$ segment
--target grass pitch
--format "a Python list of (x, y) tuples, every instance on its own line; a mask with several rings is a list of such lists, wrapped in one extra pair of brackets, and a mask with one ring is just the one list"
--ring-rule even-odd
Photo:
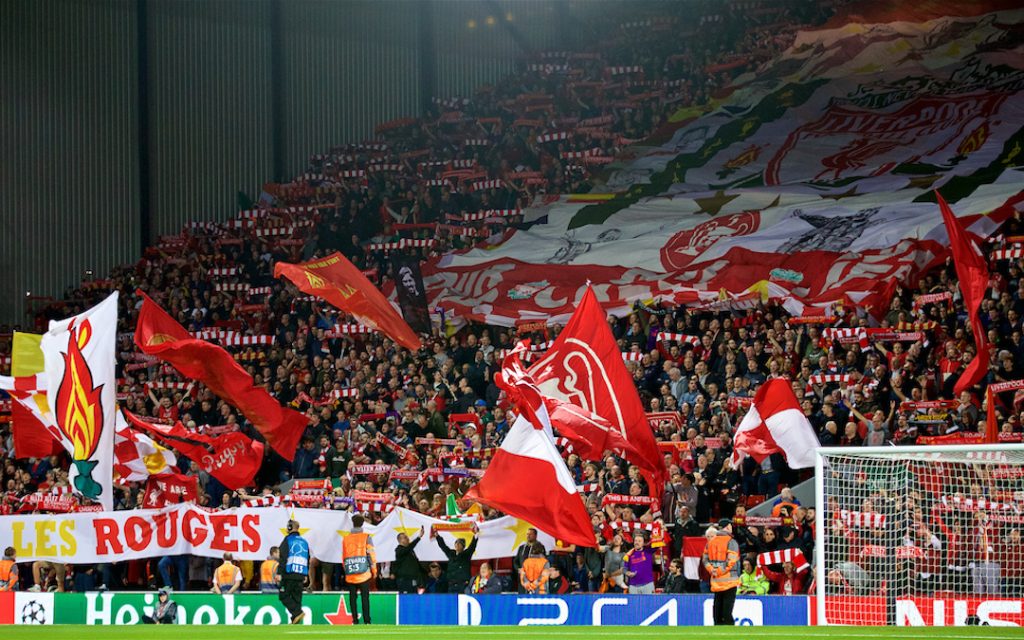
[(918, 640), (970, 640), (1023, 639), (1024, 631), (1011, 627), (910, 628), (906, 627), (760, 627), (756, 628), (670, 627), (618, 627), (601, 630), (587, 627), (475, 627), (407, 626), (308, 627), (143, 626), (125, 627), (109, 626), (55, 625), (51, 627), (7, 626), (0, 629), (0, 636), (5, 640), (40, 640), (61, 637), (77, 640), (184, 640), (265, 640), (269, 638), (317, 640), (334, 637), (339, 638), (421, 640), (436, 638), (457, 638), (461, 640), (516, 640), (551, 639), (596, 640), (601, 637), (626, 633), (628, 638), (674, 638), (700, 640), (784, 640), (802, 639), (825, 640), (863, 640), (879, 638)]

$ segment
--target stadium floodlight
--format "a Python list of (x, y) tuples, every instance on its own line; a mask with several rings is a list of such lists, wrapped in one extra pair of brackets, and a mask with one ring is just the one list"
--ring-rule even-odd
[(818, 449), (816, 461), (815, 602), (817, 623), (833, 625), (910, 625), (943, 626), (979, 624), (1004, 625), (1020, 619), (1024, 580), (1024, 444), (885, 447), (839, 447)]

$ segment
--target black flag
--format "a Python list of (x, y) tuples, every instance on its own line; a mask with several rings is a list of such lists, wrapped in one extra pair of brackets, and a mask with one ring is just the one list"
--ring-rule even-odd
[(404, 319), (415, 332), (428, 334), (431, 332), (431, 324), (421, 272), (419, 260), (413, 257), (396, 254), (391, 255), (392, 276), (396, 286), (397, 297)]

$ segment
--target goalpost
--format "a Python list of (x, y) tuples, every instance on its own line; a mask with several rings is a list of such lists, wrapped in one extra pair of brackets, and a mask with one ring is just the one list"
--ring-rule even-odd
[(817, 624), (945, 626), (975, 624), (1024, 625), (1024, 539), (1024, 444), (988, 445), (823, 448), (817, 452), (815, 474), (816, 504), (814, 565)]

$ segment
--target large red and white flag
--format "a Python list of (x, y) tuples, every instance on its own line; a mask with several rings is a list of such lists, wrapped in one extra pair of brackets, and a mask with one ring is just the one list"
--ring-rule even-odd
[(683, 537), (683, 543), (682, 554), (684, 565), (684, 575), (687, 580), (700, 580), (700, 562), (708, 541), (704, 536), (696, 536), (694, 537)]
[(787, 380), (779, 378), (768, 381), (758, 390), (751, 406), (735, 432), (733, 461), (735, 465), (745, 454), (760, 462), (774, 453), (782, 453), (790, 467), (794, 469), (806, 468), (814, 465), (818, 440)]
[(631, 445), (624, 458), (642, 469), (653, 497), (661, 497), (666, 477), (666, 469), (631, 376), (623, 362), (620, 350), (607, 323), (605, 314), (592, 289), (589, 286), (573, 316), (543, 358), (528, 370), (543, 395), (569, 402), (597, 415), (612, 426), (608, 444), (601, 442), (594, 444), (612, 449), (617, 438)]
[(528, 412), (521, 411), (489, 465), (480, 482), (465, 495), (466, 500), (474, 500), (531, 523), (539, 529), (570, 544), (594, 546), (595, 537), (588, 514), (571, 475), (557, 450), (549, 433), (551, 428), (545, 407), (541, 404), (532, 409), (541, 424), (534, 424), (526, 417)]

